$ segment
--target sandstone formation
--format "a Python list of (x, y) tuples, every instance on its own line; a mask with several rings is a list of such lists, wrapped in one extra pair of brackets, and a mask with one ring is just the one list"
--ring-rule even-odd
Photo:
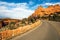
[(57, 12), (60, 12), (60, 5), (56, 4), (58, 5), (53, 5), (46, 7), (48, 8), (44, 8), (40, 6), (39, 6), (32, 15), (33, 17), (40, 16), (41, 17), (45, 15), (45, 14), (48, 15), (53, 14)]

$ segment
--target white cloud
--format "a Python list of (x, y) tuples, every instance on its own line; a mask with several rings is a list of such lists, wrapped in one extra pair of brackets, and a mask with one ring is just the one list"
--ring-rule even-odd
[(39, 7), (37, 6), (47, 7), (51, 5), (54, 5), (59, 4), (60, 6), (60, 2), (56, 2), (58, 3), (49, 3), (37, 4), (31, 8), (35, 9), (33, 8), (37, 9)]
[(44, 4), (49, 6), (50, 5), (54, 5), (59, 4), (60, 6), (60, 3), (46, 3)]
[(56, 2), (58, 3), (51, 3), (39, 4), (43, 6), (47, 6), (59, 4), (60, 6), (60, 2)]
[(4, 2), (0, 2), (0, 14), (1, 16), (13, 18), (18, 19), (26, 18), (27, 17), (33, 13), (33, 10), (30, 10), (27, 3), (10, 3)]

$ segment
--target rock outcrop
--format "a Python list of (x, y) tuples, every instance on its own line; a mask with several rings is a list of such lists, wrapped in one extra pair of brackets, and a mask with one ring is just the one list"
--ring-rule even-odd
[(48, 8), (44, 8), (40, 6), (39, 6), (31, 16), (35, 17), (38, 16), (42, 17), (43, 16), (46, 14), (48, 15), (53, 14), (57, 12), (60, 12), (60, 5), (56, 4), (58, 5), (53, 5), (46, 7)]

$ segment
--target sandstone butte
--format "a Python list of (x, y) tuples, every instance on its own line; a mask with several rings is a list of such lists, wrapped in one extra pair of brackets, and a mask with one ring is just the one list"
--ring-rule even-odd
[(48, 8), (44, 8), (41, 6), (39, 6), (31, 16), (35, 17), (38, 16), (44, 16), (46, 13), (48, 15), (53, 14), (57, 12), (60, 12), (60, 5), (56, 4), (58, 5), (53, 5), (46, 7)]

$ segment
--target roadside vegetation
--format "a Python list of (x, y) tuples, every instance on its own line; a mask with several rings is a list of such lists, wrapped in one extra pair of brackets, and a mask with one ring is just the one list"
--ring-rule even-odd
[[(0, 32), (6, 30), (11, 30), (15, 29), (19, 27), (24, 27), (22, 26), (30, 25), (34, 23), (35, 23), (36, 19), (34, 19), (33, 17), (31, 18), (27, 19), (29, 18), (25, 18), (21, 20), (16, 19), (19, 21), (17, 22), (15, 22), (10, 20), (10, 23), (8, 20), (10, 19), (6, 20), (8, 19), (1, 19), (0, 22)], [(13, 20), (13, 19), (12, 18), (12, 20)]]
[(42, 16), (40, 16), (35, 17), (41, 20), (47, 20), (52, 21), (56, 21), (60, 22), (60, 12), (55, 12), (57, 13), (51, 13), (49, 16), (48, 14), (44, 14), (44, 16), (40, 17)]

